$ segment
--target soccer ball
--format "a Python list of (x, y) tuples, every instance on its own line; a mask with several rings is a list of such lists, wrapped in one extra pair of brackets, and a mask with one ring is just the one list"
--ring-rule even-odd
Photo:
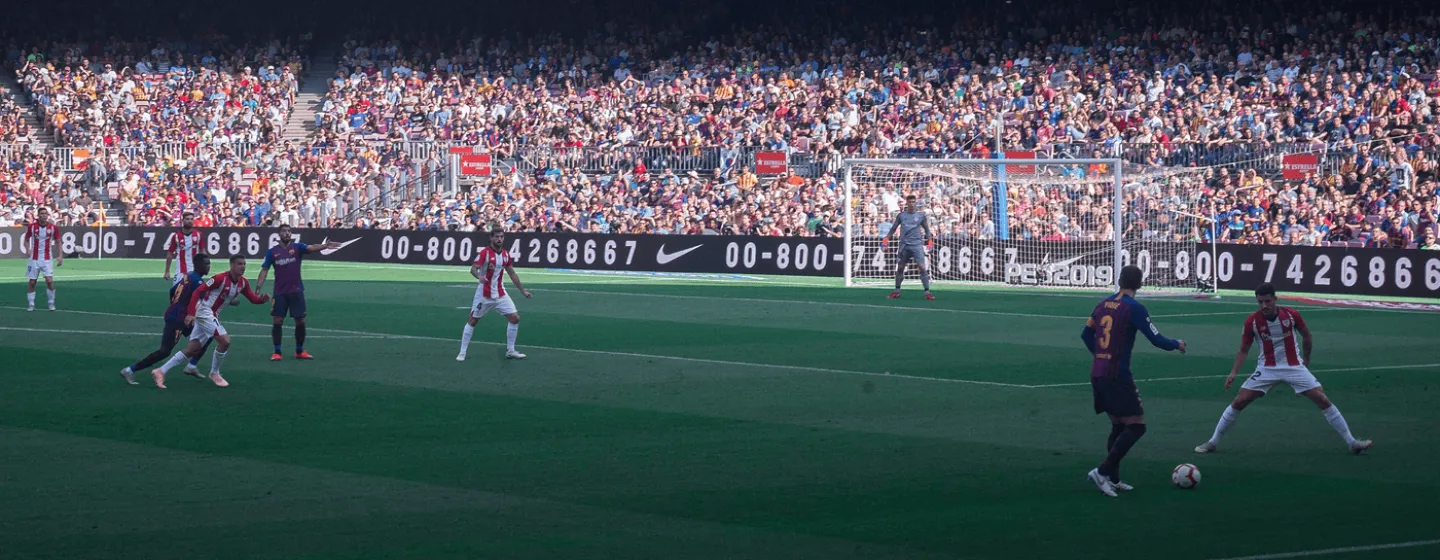
[(1195, 465), (1189, 463), (1178, 465), (1172, 472), (1172, 483), (1177, 487), (1181, 489), (1193, 489), (1198, 485), (1201, 479), (1201, 473)]

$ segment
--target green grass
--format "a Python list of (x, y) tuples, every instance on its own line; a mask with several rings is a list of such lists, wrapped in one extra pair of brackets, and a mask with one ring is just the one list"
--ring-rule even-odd
[[(0, 311), (0, 353), (6, 384), (0, 399), (0, 542), (7, 558), (748, 558), (1218, 558), (1440, 539), (1433, 508), (1440, 494), (1434, 390), (1440, 393), (1439, 315), (1301, 306), (1318, 340), (1314, 368), (1358, 435), (1378, 441), (1370, 456), (1352, 457), (1312, 405), (1282, 388), (1246, 411), (1217, 454), (1199, 457), (1189, 450), (1207, 437), (1229, 397), (1220, 388), (1252, 304), (1242, 296), (1213, 301), (1159, 299), (1147, 302), (1162, 330), (1190, 342), (1189, 356), (1140, 349), (1134, 363), (1141, 385), (1151, 429), (1124, 466), (1137, 491), (1112, 500), (1096, 493), (1083, 474), (1100, 461), (1108, 425), (1089, 408), (1088, 357), (1077, 335), (1097, 295), (954, 288), (941, 290), (937, 301), (883, 299), (884, 289), (840, 289), (832, 279), (724, 281), (520, 271), (536, 298), (520, 301), (522, 362), (503, 359), (503, 319), (482, 319), (466, 363), (452, 360), (474, 284), (462, 268), (378, 266), (316, 262), (306, 264), (312, 362), (290, 360), (293, 330), (286, 326), (286, 361), (271, 364), (267, 307), (245, 305), (224, 311), (224, 323), (236, 338), (225, 368), (228, 390), (173, 373), (168, 391), (123, 385), (116, 371), (155, 348), (167, 286), (158, 261), (71, 260), (59, 272), (60, 312), (23, 312), (22, 261), (0, 261), (0, 280), (11, 294)], [(1333, 558), (1436, 558), (1439, 545), (1337, 554)], [(1199, 464), (1205, 480), (1195, 492), (1172, 489), (1168, 471), (1181, 461)]]

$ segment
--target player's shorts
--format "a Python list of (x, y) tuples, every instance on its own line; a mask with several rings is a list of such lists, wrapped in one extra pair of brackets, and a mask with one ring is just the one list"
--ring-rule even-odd
[(509, 315), (517, 312), (516, 308), (511, 298), (507, 295), (496, 298), (486, 298), (477, 294), (472, 303), (472, 308), (471, 317), (479, 319), (492, 310), (496, 311), (502, 315)]
[(1322, 386), (1317, 378), (1305, 366), (1270, 367), (1261, 366), (1242, 384), (1242, 388), (1258, 391), (1264, 393), (1278, 384), (1287, 384), (1298, 394)]
[(205, 343), (215, 337), (227, 335), (227, 332), (217, 319), (213, 318), (203, 318), (197, 317), (194, 321), (189, 340)]
[(278, 294), (273, 297), (271, 313), (272, 317), (282, 317), (289, 316), (297, 319), (306, 317), (307, 311), (303, 290), (299, 292), (284, 294)]
[(899, 250), (898, 255), (898, 263), (902, 266), (910, 260), (914, 260), (919, 266), (925, 266), (926, 262), (925, 246), (913, 245), (902, 245)]
[(192, 327), (187, 327), (183, 322), (179, 323), (166, 321), (163, 333), (162, 331), (161, 349), (167, 354), (172, 350), (178, 341), (189, 336), (192, 331)]
[(1133, 379), (1123, 379), (1107, 377), (1091, 377), (1092, 389), (1094, 400), (1094, 409), (1096, 414), (1105, 413), (1119, 417), (1140, 416), (1144, 414), (1141, 399)]
[(53, 261), (49, 260), (44, 260), (32, 259), (28, 261), (26, 272), (27, 279), (32, 280), (36, 280), (42, 277), (49, 278), (53, 278)]

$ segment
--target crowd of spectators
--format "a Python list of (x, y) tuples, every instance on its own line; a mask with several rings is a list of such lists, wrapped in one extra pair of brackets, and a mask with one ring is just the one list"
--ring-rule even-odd
[(0, 150), (0, 162), (4, 163), (0, 171), (0, 228), (26, 224), (34, 219), (36, 210), (41, 207), (50, 207), (52, 220), (62, 226), (98, 225), (105, 217), (91, 192), (77, 183), (77, 177), (64, 172), (51, 154), (43, 152), (35, 153), (23, 147)]
[[(1018, 34), (1004, 26), (878, 24), (852, 36), (744, 29), (687, 43), (658, 32), (644, 37), (596, 33), (579, 42), (556, 35), (478, 39), (449, 46), (440, 41), (348, 42), (320, 119), (328, 131), (380, 139), (457, 139), (502, 154), (521, 146), (602, 148), (620, 146), (683, 148), (720, 146), (802, 150), (819, 155), (987, 151), (996, 119), (1005, 121), (1007, 148), (1048, 150), (1074, 143), (1211, 147), (1232, 144), (1323, 142), (1344, 148), (1394, 136), (1431, 132), (1440, 106), (1430, 91), (1440, 86), (1433, 73), (1440, 48), (1435, 20), (1422, 17), (1385, 27), (1335, 14), (1314, 14), (1253, 29), (1227, 21), (1160, 20), (1145, 28), (1116, 28), (1108, 14), (1089, 14), (1092, 26), (1064, 28), (1053, 18), (1076, 16), (1061, 10), (1049, 18), (1042, 12)], [(1176, 155), (1167, 149), (1155, 152), (1161, 159)]]
[(106, 151), (91, 161), (93, 175), (115, 186), (115, 198), (125, 206), (127, 223), (145, 226), (162, 226), (176, 224), (183, 210), (196, 211), (198, 224), (240, 227), (285, 224), (308, 227), (354, 227), (360, 209), (437, 191), (441, 185), (442, 163), (437, 159), (416, 159), (397, 151), (368, 146), (323, 149), (283, 144), (246, 152), (225, 146), (204, 146), (181, 158), (159, 157), (151, 153), (132, 157), (120, 151)]
[(116, 42), (103, 45), (88, 43), (54, 44), (9, 53), (18, 64), (17, 79), (34, 103), (44, 122), (62, 146), (93, 147), (140, 146), (173, 143), (193, 146), (203, 143), (265, 143), (277, 140), (292, 107), (303, 69), (300, 46), (276, 40), (256, 45), (234, 45), (224, 37), (211, 37), (204, 41), (141, 43)]
[[(505, 36), (358, 37), (344, 43), (310, 140), (292, 145), (277, 138), (301, 74), (300, 43), (276, 42), (207, 54), (203, 45), (53, 45), (28, 51), (18, 74), (63, 143), (80, 146), (120, 146), (180, 141), (192, 149), (183, 158), (105, 156), (106, 177), (117, 181), (132, 224), (166, 223), (181, 206), (198, 206), (213, 224), (266, 224), (466, 230), (494, 220), (519, 229), (624, 233), (733, 233), (767, 235), (838, 235), (844, 194), (833, 166), (816, 165), (806, 176), (757, 177), (747, 166), (677, 170), (654, 158), (621, 157), (600, 169), (578, 169), (555, 151), (765, 149), (820, 163), (858, 155), (951, 155), (987, 158), (994, 144), (1047, 156), (1122, 156), (1158, 180), (1126, 197), (1126, 236), (1204, 240), (1213, 234), (1201, 221), (1176, 218), (1176, 209), (1216, 220), (1220, 241), (1242, 243), (1355, 243), (1373, 246), (1422, 245), (1435, 230), (1436, 156), (1440, 147), (1440, 20), (1423, 10), (1398, 19), (1349, 14), (1321, 2), (1305, 10), (1272, 10), (1247, 17), (1220, 13), (1105, 11), (1055, 5), (1012, 18), (941, 18), (904, 14), (840, 24), (822, 17), (786, 27), (738, 25), (707, 30), (602, 24), (579, 36), (558, 31)], [(1007, 192), (1009, 236), (1057, 240), (1106, 238), (1108, 193), (1094, 188), (1018, 184)], [(922, 193), (945, 234), (997, 236), (990, 197), (976, 188)], [(496, 156), (496, 174), (452, 192), (436, 192), (446, 166), (442, 153), (416, 158), (404, 145), (433, 141), (478, 146)], [(878, 234), (908, 186), (877, 184), (857, 209)], [(1279, 152), (1318, 149), (1323, 168), (1303, 181), (1278, 178)]]
[(31, 138), (32, 131), (24, 118), (24, 109), (16, 103), (14, 99), (7, 96), (0, 95), (0, 144), (9, 145), (28, 143)]

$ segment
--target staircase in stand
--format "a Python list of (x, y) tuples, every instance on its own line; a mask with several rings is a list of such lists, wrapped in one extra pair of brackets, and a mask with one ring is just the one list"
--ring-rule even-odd
[(338, 48), (331, 48), (315, 53), (311, 58), (312, 64), (301, 78), (300, 88), (296, 95), (295, 104), (287, 120), (282, 132), (283, 139), (297, 144), (302, 142), (317, 130), (316, 115), (320, 112), (329, 83), (338, 68), (337, 60)]

